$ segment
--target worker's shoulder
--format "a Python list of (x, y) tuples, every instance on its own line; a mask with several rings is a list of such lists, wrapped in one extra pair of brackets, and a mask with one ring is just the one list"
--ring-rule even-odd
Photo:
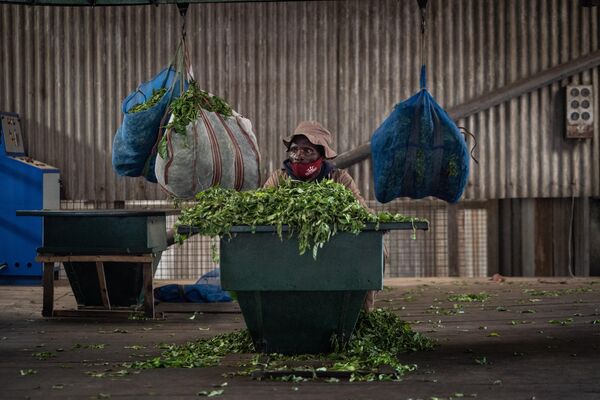
[(353, 182), (353, 180), (351, 176), (346, 170), (342, 169), (336, 169), (332, 171), (331, 172), (329, 177), (334, 181), (340, 183), (346, 183)]
[(285, 179), (287, 175), (283, 169), (279, 169), (272, 172), (271, 173), (267, 178), (264, 184), (263, 183), (263, 187), (274, 187), (279, 186), (280, 182)]

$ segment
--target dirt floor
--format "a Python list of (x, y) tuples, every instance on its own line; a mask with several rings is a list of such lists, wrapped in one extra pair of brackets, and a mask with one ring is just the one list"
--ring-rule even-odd
[[(600, 279), (509, 279), (501, 283), (485, 279), (423, 279), (389, 279), (377, 297), (376, 306), (395, 311), (418, 331), (437, 340), (438, 346), (432, 351), (400, 355), (404, 363), (417, 365), (418, 369), (397, 382), (350, 383), (346, 382), (330, 383), (320, 380), (302, 382), (258, 381), (249, 377), (223, 376), (237, 370), (235, 363), (224, 362), (221, 366), (201, 369), (158, 369), (135, 372), (123, 368), (120, 364), (159, 354), (158, 343), (182, 343), (244, 327), (243, 317), (233, 304), (221, 309), (226, 313), (202, 313), (191, 319), (192, 313), (167, 314), (163, 320), (144, 320), (98, 321), (75, 319), (47, 319), (40, 317), (42, 292), (40, 287), (2, 287), (0, 293), (0, 399), (128, 399), (149, 398), (178, 399), (197, 398), (200, 392), (223, 391), (217, 398), (228, 399), (451, 399), (600, 399)], [(63, 285), (56, 290), (59, 308), (73, 307), (74, 301), (69, 288)], [(460, 295), (488, 293), (487, 301), (460, 302)]]

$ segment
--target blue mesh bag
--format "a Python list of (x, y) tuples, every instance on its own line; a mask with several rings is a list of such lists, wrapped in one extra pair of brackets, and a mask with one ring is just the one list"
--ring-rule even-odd
[(469, 171), (469, 154), (464, 137), (452, 119), (435, 101), (426, 88), (426, 73), (424, 64), (421, 69), (420, 91), (408, 99), (397, 104), (392, 112), (375, 131), (371, 139), (371, 154), (373, 166), (375, 195), (379, 202), (385, 203), (399, 197), (409, 197), (415, 199), (431, 196), (453, 203), (459, 200), (462, 195), (468, 179)]
[[(112, 164), (115, 171), (118, 175), (133, 177), (144, 176), (146, 180), (156, 183), (157, 181), (154, 170), (156, 155), (155, 145), (161, 128), (161, 121), (166, 118), (167, 108), (172, 100), (180, 96), (181, 88), (180, 74), (172, 64), (164, 69), (150, 80), (143, 83), (123, 100), (121, 108), (124, 115), (123, 121), (114, 136), (112, 154)], [(135, 105), (146, 102), (152, 96), (154, 92), (164, 88), (167, 90), (157, 103), (145, 110), (136, 112), (130, 112)]]

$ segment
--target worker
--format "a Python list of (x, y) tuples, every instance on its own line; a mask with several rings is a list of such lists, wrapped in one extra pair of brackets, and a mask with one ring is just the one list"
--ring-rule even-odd
[[(293, 134), (283, 139), (287, 154), (287, 158), (283, 163), (283, 168), (275, 171), (270, 175), (263, 186), (268, 187), (277, 187), (281, 181), (288, 178), (308, 182), (316, 182), (326, 179), (330, 179), (347, 187), (362, 206), (372, 212), (367, 205), (352, 177), (344, 170), (338, 169), (329, 161), (338, 155), (330, 146), (331, 140), (331, 133), (317, 121), (303, 121), (298, 125)], [(374, 306), (374, 291), (369, 291), (363, 305), (364, 311), (371, 311)]]

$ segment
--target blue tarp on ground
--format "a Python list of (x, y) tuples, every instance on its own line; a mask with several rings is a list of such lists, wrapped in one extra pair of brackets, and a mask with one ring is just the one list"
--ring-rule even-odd
[(174, 284), (165, 285), (154, 289), (154, 294), (155, 300), (166, 302), (188, 302), (201, 303), (228, 302), (232, 301), (230, 294), (222, 289), (220, 285), (220, 273), (219, 269), (215, 269), (203, 275), (195, 284), (184, 285)]

